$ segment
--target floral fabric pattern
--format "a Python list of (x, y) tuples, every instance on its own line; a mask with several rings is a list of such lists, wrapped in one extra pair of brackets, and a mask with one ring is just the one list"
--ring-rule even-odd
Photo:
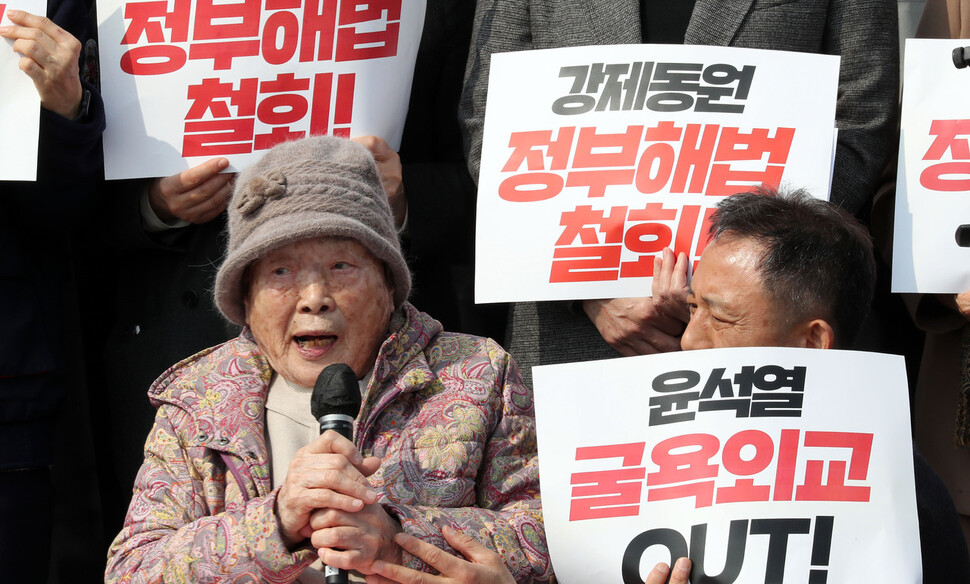
[[(392, 316), (390, 336), (383, 343), (355, 425), (355, 442), (363, 454), (382, 458), (381, 468), (369, 480), (383, 494), (385, 510), (399, 519), (404, 531), (449, 550), (440, 533), (443, 524), (462, 530), (497, 550), (518, 582), (542, 582), (552, 577), (541, 516), (533, 400), (510, 356), (493, 340), (442, 332), (440, 324), (407, 303)], [(123, 529), (110, 548), (105, 582), (292, 582), (317, 556), (309, 546), (290, 552), (283, 543), (274, 514), (276, 492), (270, 487), (270, 468), (264, 434), (264, 404), (272, 371), (247, 330), (235, 339), (178, 363), (158, 379), (148, 393), (158, 411)], [(432, 570), (405, 552), (405, 564), (417, 569)]]

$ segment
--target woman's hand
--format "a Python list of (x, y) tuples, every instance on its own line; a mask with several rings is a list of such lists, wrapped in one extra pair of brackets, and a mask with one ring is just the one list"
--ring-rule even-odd
[(217, 217), (226, 207), (232, 192), (234, 173), (220, 173), (230, 165), (226, 158), (214, 158), (170, 177), (153, 179), (149, 187), (149, 204), (157, 216), (164, 221), (176, 218), (195, 224), (205, 223)]
[(311, 536), (310, 517), (316, 510), (329, 509), (355, 513), (378, 501), (379, 494), (371, 488), (365, 477), (376, 471), (381, 460), (374, 457), (364, 458), (350, 441), (331, 429), (298, 451), (289, 465), (286, 478), (277, 496), (276, 513), (284, 541), (291, 547)]
[(686, 254), (680, 253), (675, 260), (672, 250), (665, 248), (661, 256), (654, 260), (653, 297), (588, 300), (583, 302), (584, 310), (605, 341), (623, 355), (628, 356), (680, 350), (679, 336), (690, 319), (686, 301), (688, 260)]
[(40, 97), (42, 107), (69, 119), (76, 118), (83, 95), (79, 74), (78, 61), (82, 44), (72, 35), (48, 19), (20, 10), (7, 10), (9, 20), (17, 26), (0, 27), (0, 36), (13, 40), (13, 50), (22, 55), (19, 64), (20, 69), (30, 77)]
[(410, 535), (402, 533), (395, 536), (395, 540), (402, 548), (436, 569), (440, 575), (432, 575), (395, 564), (379, 561), (372, 566), (375, 572), (386, 579), (403, 584), (515, 584), (515, 580), (497, 553), (487, 548), (474, 539), (445, 525), (442, 529), (442, 534), (449, 545), (461, 553), (467, 560), (453, 556), (429, 543), (420, 540)]
[(313, 532), (310, 538), (311, 544), (318, 549), (319, 556), (326, 565), (347, 570), (355, 570), (366, 576), (374, 574), (373, 564), (378, 561), (397, 563), (401, 562), (401, 551), (394, 537), (402, 532), (398, 521), (389, 515), (380, 504), (372, 503), (357, 511), (349, 512), (334, 508), (318, 510), (311, 514), (309, 524)]
[(670, 576), (669, 584), (687, 584), (691, 567), (691, 563), (689, 559), (685, 558), (681, 558), (676, 561), (672, 572), (666, 563), (658, 563), (648, 575), (644, 584), (664, 584), (667, 580), (668, 572)]

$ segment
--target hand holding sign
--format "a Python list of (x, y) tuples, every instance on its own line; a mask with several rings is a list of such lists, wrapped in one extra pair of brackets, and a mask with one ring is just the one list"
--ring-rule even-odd
[(0, 36), (14, 40), (13, 50), (22, 55), (20, 67), (32, 80), (40, 96), (43, 107), (69, 119), (76, 117), (83, 94), (79, 76), (78, 61), (81, 45), (77, 39), (47, 18), (19, 10), (7, 10), (8, 17), (16, 26), (0, 27)]
[(680, 253), (675, 260), (673, 251), (666, 247), (661, 256), (655, 258), (654, 278), (652, 283), (653, 297), (600, 300), (585, 300), (582, 307), (605, 341), (623, 355), (628, 356), (674, 351), (680, 348), (679, 337), (690, 317), (686, 301), (687, 272), (688, 260), (686, 254)]
[(229, 161), (224, 158), (214, 158), (170, 177), (153, 179), (149, 187), (149, 202), (152, 209), (159, 218), (165, 221), (177, 218), (191, 223), (200, 224), (210, 221), (219, 215), (226, 207), (232, 191), (234, 174), (219, 174), (229, 166)]
[(659, 563), (652, 569), (645, 580), (645, 584), (664, 584), (669, 573), (670, 579), (669, 584), (687, 584), (690, 573), (691, 565), (690, 560), (686, 558), (680, 558), (675, 564), (672, 571), (667, 564)]

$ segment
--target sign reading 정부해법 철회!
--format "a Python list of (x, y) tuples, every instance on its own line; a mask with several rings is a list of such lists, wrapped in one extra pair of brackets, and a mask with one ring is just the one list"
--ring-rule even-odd
[(863, 352), (760, 347), (691, 351), (533, 368), (544, 525), (554, 568), (561, 583), (640, 584), (655, 564), (688, 555), (694, 563), (693, 582), (704, 573), (722, 584), (764, 582), (795, 584), (866, 582), (914, 584), (922, 580), (906, 378), (903, 357)]
[(761, 184), (805, 188), (814, 196), (828, 200), (835, 139), (835, 119), (839, 58), (834, 56), (722, 47), (671, 45), (585, 46), (492, 55), (479, 179), (476, 246), (476, 302), (635, 297), (649, 295), (655, 257), (667, 246), (696, 260), (704, 249), (709, 215), (719, 199)]
[(346, 136), (377, 134), (397, 150), (403, 130), (413, 69), (424, 20), (425, 0), (98, 0), (102, 84), (108, 124), (104, 137), (106, 178), (113, 179), (170, 175), (219, 155), (228, 158), (236, 171), (257, 160), (265, 150), (282, 141), (323, 134)]

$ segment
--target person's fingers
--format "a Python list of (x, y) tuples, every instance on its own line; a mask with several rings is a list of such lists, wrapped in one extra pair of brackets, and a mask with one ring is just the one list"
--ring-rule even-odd
[(302, 449), (309, 453), (325, 454), (330, 453), (340, 454), (347, 458), (350, 463), (355, 466), (362, 464), (365, 460), (354, 444), (348, 439), (337, 432), (332, 430), (328, 430)]
[(83, 93), (78, 71), (78, 60), (82, 46), (77, 39), (45, 17), (14, 9), (10, 14), (10, 20), (19, 26), (5, 27), (0, 31), (0, 35), (14, 40), (13, 50), (22, 55), (18, 65), (32, 80), (37, 90), (44, 108), (69, 118), (76, 115)]
[(20, 27), (27, 28), (36, 29), (55, 40), (65, 35), (72, 36), (48, 18), (22, 10), (11, 9), (6, 12), (9, 20)]
[[(14, 40), (12, 47), (13, 51), (30, 60), (40, 69), (50, 61), (50, 55), (56, 51), (56, 43), (41, 30), (36, 28), (23, 26), (9, 26), (4, 28), (1, 36)], [(25, 67), (22, 62), (21, 69)]]
[(194, 223), (203, 223), (218, 215), (226, 208), (232, 189), (232, 175), (216, 175), (193, 189), (176, 197), (172, 202), (172, 207), (179, 210), (176, 214), (182, 219)]
[(181, 218), (187, 221), (198, 224), (206, 223), (214, 219), (226, 209), (232, 190), (232, 185), (227, 183), (220, 188), (213, 194), (208, 196), (200, 203), (190, 208), (187, 213), (189, 216)]
[(439, 576), (435, 576), (381, 560), (376, 560), (371, 567), (375, 573), (394, 582), (401, 584), (446, 584), (453, 581), (449, 579)]
[(686, 288), (688, 282), (689, 260), (688, 256), (683, 251), (677, 254), (676, 262), (673, 269), (672, 286), (676, 288)]
[[(656, 339), (662, 341), (661, 337), (677, 337), (683, 330), (685, 322), (676, 316), (672, 316), (666, 311), (659, 311), (650, 319), (649, 324), (645, 323), (641, 324), (641, 335), (650, 339), (653, 344)], [(663, 334), (657, 336), (658, 332)], [(665, 301), (665, 305), (670, 303)], [(659, 302), (658, 298), (654, 300)]]
[(325, 564), (334, 568), (359, 571), (365, 555), (351, 543), (348, 537), (342, 537), (331, 533), (340, 530), (353, 528), (333, 528), (331, 529), (315, 531), (309, 541), (317, 550), (318, 556)]
[(674, 270), (675, 262), (674, 254), (668, 246), (662, 250), (661, 254), (655, 257), (654, 264), (653, 289), (653, 296), (658, 296), (669, 291), (672, 284), (672, 275)]
[(621, 353), (626, 356), (644, 355), (675, 351), (679, 346), (679, 341), (672, 336), (656, 330), (644, 335), (630, 338), (616, 349)]
[(364, 459), (362, 463), (356, 466), (357, 469), (363, 477), (369, 477), (380, 468), (381, 460), (380, 458), (371, 456)]
[(321, 530), (341, 526), (350, 526), (359, 525), (358, 512), (348, 512), (344, 510), (332, 508), (322, 508), (314, 510), (310, 515), (309, 524), (313, 531)]
[(691, 563), (687, 557), (677, 559), (674, 567), (671, 571), (670, 580), (670, 584), (687, 584), (690, 573)]
[[(388, 579), (378, 574), (368, 574), (364, 576), (365, 580), (365, 584), (394, 584), (394, 581)], [(373, 569), (373, 562), (371, 566), (372, 571)]]
[(394, 540), (402, 549), (421, 559), (427, 564), (433, 567), (440, 573), (444, 575), (451, 575), (462, 567), (464, 561), (452, 555), (429, 543), (423, 541), (409, 534), (401, 532), (395, 535)]
[[(348, 461), (341, 455), (311, 455), (299, 452), (290, 464), (284, 484), (294, 489), (311, 493), (315, 500), (306, 507), (316, 509), (332, 507), (352, 512), (360, 510), (361, 506), (354, 503), (350, 500), (358, 500), (368, 504), (375, 503), (380, 496)], [(322, 498), (335, 498), (336, 503), (325, 503)]]
[(682, 252), (675, 256), (671, 248), (665, 248), (660, 256), (655, 259), (655, 267), (652, 288), (653, 297), (657, 303), (657, 309), (675, 320), (669, 326), (659, 321), (655, 324), (662, 330), (672, 335), (678, 335), (682, 332), (684, 324), (689, 320), (689, 310), (686, 303), (687, 285), (688, 257)]
[(369, 150), (376, 161), (380, 162), (386, 160), (395, 153), (390, 147), (385, 140), (377, 136), (369, 135), (352, 138), (352, 140), (360, 144)]
[(645, 584), (665, 584), (670, 569), (667, 564), (662, 562), (655, 565), (645, 580)]
[(218, 174), (229, 166), (229, 161), (224, 158), (214, 158), (174, 175), (161, 179), (160, 185), (162, 193), (167, 197), (189, 192), (210, 179), (219, 178), (227, 183), (233, 176), (228, 174), (223, 177)]
[(286, 500), (286, 505), (296, 510), (298, 514), (309, 513), (318, 509), (335, 509), (351, 513), (357, 512), (363, 509), (367, 503), (364, 494), (348, 493), (356, 482), (350, 481), (339, 485), (339, 480), (333, 480), (329, 483), (335, 485), (335, 488), (308, 488), (296, 489)]
[(494, 565), (502, 563), (501, 557), (495, 552), (484, 545), (474, 538), (466, 534), (447, 526), (442, 526), (442, 534), (450, 546), (468, 559), (480, 564), (489, 564)]

